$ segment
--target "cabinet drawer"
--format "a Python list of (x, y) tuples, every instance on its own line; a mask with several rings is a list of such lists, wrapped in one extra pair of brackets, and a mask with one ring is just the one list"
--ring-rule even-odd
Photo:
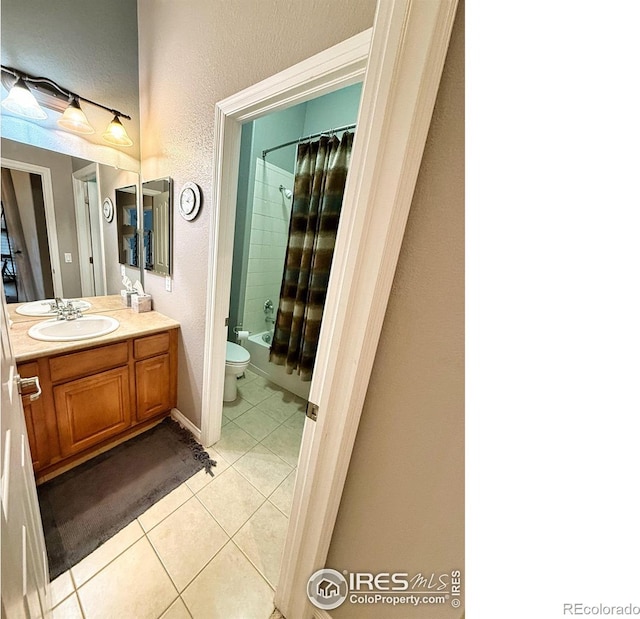
[(134, 341), (134, 355), (136, 359), (140, 359), (164, 353), (169, 351), (170, 341), (170, 336), (169, 332), (165, 332), (141, 338), (139, 338)]
[(127, 364), (128, 360), (128, 346), (126, 342), (116, 344), (51, 358), (49, 362), (52, 382), (58, 382), (80, 377)]

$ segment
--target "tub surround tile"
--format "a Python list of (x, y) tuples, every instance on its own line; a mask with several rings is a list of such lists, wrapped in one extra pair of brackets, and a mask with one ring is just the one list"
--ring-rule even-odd
[(297, 471), (295, 468), (290, 474), (269, 497), (269, 501), (277, 507), (285, 516), (290, 517), (291, 507), (292, 503)]
[(196, 575), (215, 555), (227, 542), (229, 538), (196, 497), (192, 497), (153, 529), (147, 536), (178, 591), (182, 591)]
[(139, 515), (138, 520), (145, 532), (149, 531), (193, 496), (193, 493), (187, 484), (183, 483), (156, 503), (140, 516)]
[(265, 502), (265, 497), (257, 490), (240, 474), (231, 468), (221, 477), (205, 487), (196, 496), (229, 535), (234, 535), (237, 531), (255, 512)]
[(235, 419), (235, 423), (249, 434), (259, 441), (265, 437), (278, 427), (278, 422), (257, 408), (253, 408)]
[(264, 579), (237, 547), (234, 543), (230, 541), (185, 590), (182, 597), (189, 611), (194, 619), (240, 619), (269, 617), (274, 607), (273, 598), (274, 592)]
[(293, 467), (297, 466), (301, 441), (301, 431), (282, 424), (262, 441), (263, 444)]
[(233, 422), (229, 422), (222, 430), (221, 438), (219, 442), (215, 444), (215, 450), (228, 462), (232, 464), (259, 442)]
[(148, 540), (144, 537), (136, 543), (85, 584), (78, 589), (78, 595), (86, 619), (112, 619), (120, 617), (134, 617), (138, 619), (156, 619), (165, 612), (179, 595)]
[(121, 530), (81, 561), (71, 568), (71, 573), (76, 587), (79, 587), (87, 581), (122, 553), (143, 537), (144, 532), (138, 521), (135, 520)]
[(234, 468), (243, 476), (267, 498), (292, 471), (292, 467), (262, 444), (258, 444), (248, 452), (236, 463)]
[(234, 537), (234, 542), (275, 589), (279, 575), (288, 523), (288, 519), (270, 503), (266, 501)]
[(61, 603), (53, 609), (51, 619), (84, 619), (82, 613), (77, 595), (74, 593), (68, 597)]

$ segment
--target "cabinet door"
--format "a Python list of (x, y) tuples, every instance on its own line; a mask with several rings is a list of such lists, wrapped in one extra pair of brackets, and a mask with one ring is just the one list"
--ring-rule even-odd
[(74, 454), (119, 434), (131, 425), (131, 412), (128, 367), (122, 367), (69, 382), (54, 387), (54, 398), (62, 453), (66, 456)]
[(169, 411), (172, 406), (170, 359), (168, 353), (136, 362), (137, 411), (137, 417), (140, 421)]

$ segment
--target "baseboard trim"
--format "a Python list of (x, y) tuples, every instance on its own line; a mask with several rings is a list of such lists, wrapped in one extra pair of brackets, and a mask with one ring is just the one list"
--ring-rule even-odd
[(192, 433), (198, 442), (201, 442), (201, 430), (196, 427), (189, 419), (176, 408), (171, 408), (171, 417), (187, 430)]

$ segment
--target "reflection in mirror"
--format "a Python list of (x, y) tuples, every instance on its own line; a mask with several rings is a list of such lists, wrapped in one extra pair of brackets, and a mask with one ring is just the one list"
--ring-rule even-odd
[(139, 258), (138, 228), (137, 205), (137, 189), (136, 185), (119, 188), (115, 190), (116, 206), (118, 246), (118, 251), (119, 263), (131, 267), (139, 267), (140, 263)]
[[(57, 297), (73, 298), (120, 294), (122, 277), (118, 257), (117, 223), (115, 219), (110, 223), (103, 217), (102, 204), (107, 197), (115, 203), (115, 187), (137, 186), (139, 178), (137, 173), (2, 138), (1, 142), (3, 177), (2, 259), (3, 281), (8, 302), (25, 302)], [(28, 256), (34, 277), (19, 283), (20, 263)], [(8, 193), (12, 184), (18, 204), (18, 211), (7, 212)], [(142, 268), (125, 266), (125, 270), (130, 280), (142, 279)], [(11, 216), (26, 210), (27, 215), (17, 220)], [(11, 173), (11, 185), (6, 177)], [(21, 272), (29, 273), (25, 265)]]
[(172, 214), (171, 204), (172, 182), (170, 178), (164, 178), (142, 183), (143, 204), (144, 256), (144, 269), (163, 275), (171, 275), (171, 242), (172, 232), (171, 228)]
[(3, 284), (7, 302), (31, 301), (54, 296), (53, 271), (47, 235), (47, 215), (44, 208), (44, 190), (41, 176), (26, 170), (13, 169), (2, 166), (2, 197), (0, 217), (1, 223), (1, 251)]

